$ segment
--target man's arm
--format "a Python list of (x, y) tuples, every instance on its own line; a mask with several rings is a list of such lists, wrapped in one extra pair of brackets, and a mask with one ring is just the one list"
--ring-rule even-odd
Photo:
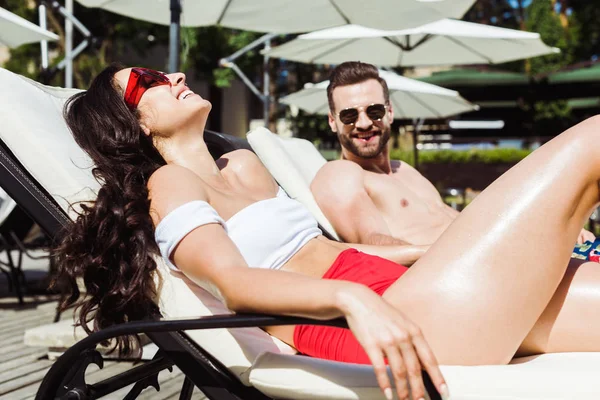
[(311, 185), (311, 190), (319, 206), (336, 231), (345, 242), (354, 243), (387, 245), (394, 244), (406, 244), (406, 242), (393, 237), (384, 219), (369, 195), (366, 189), (364, 181), (364, 172), (360, 166), (352, 162), (343, 160), (338, 160), (327, 163), (320, 169)]
[(381, 246), (390, 245), (410, 245), (410, 243), (406, 241), (396, 238), (387, 234), (377, 233), (372, 233), (366, 237), (363, 243), (371, 245), (377, 245)]
[(349, 246), (362, 252), (384, 258), (405, 266), (410, 266), (413, 264), (429, 249), (430, 245), (373, 245), (348, 243)]

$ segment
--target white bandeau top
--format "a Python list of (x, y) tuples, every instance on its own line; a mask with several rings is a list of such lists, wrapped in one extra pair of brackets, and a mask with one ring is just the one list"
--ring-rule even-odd
[(171, 269), (178, 270), (171, 260), (172, 253), (178, 244), (186, 235), (199, 226), (212, 223), (221, 224), (250, 267), (273, 269), (279, 269), (311, 239), (321, 234), (317, 222), (307, 209), (299, 202), (288, 197), (280, 187), (277, 196), (253, 203), (239, 211), (225, 222), (208, 202), (197, 200), (189, 202), (178, 207), (163, 218), (155, 229), (155, 238), (162, 255)]

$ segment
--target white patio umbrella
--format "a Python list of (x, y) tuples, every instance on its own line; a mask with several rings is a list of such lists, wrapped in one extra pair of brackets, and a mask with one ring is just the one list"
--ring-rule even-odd
[(538, 33), (528, 32), (448, 19), (444, 19), (412, 29), (386, 31), (354, 25), (349, 25), (308, 33), (266, 52), (269, 56), (307, 63), (326, 63), (337, 64), (350, 60), (359, 60), (382, 66), (414, 66), (470, 64), (492, 64), (539, 56), (559, 52), (558, 49), (550, 47), (543, 43)]
[(38, 42), (44, 40), (54, 41), (59, 39), (58, 35), (48, 31), (29, 21), (5, 9), (0, 7), (0, 45), (5, 45), (13, 48), (24, 44)]
[(214, 25), (259, 32), (282, 33), (298, 33), (347, 24), (357, 24), (387, 29), (414, 27), (446, 17), (461, 18), (476, 0), (372, 0), (368, 2), (356, 0), (214, 0), (208, 1), (191, 0), (76, 0), (86, 7), (96, 7), (137, 19), (171, 26), (170, 53), (170, 73), (178, 69), (179, 25), (194, 27)]
[[(200, 26), (219, 25), (232, 28), (261, 32), (282, 33), (293, 33), (304, 32), (352, 23), (384, 29), (414, 27), (446, 17), (461, 18), (476, 0), (373, 0), (367, 1), (333, 0), (188, 0), (181, 2), (182, 13), (181, 26)], [(86, 7), (97, 7), (130, 17), (159, 24), (167, 25), (171, 22), (170, 9), (171, 0), (76, 0)]]
[[(394, 112), (394, 118), (399, 119), (443, 118), (478, 109), (478, 107), (464, 99), (456, 91), (404, 77), (389, 71), (379, 71), (380, 75), (387, 83), (390, 95), (390, 99)], [(279, 100), (282, 104), (293, 105), (307, 112), (324, 115), (328, 113), (329, 109), (326, 91), (329, 81), (324, 81), (316, 84), (307, 84), (304, 89), (284, 97)]]

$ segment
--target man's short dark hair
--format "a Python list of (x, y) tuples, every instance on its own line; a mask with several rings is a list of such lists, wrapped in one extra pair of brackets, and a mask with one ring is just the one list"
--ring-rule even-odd
[(379, 71), (374, 65), (357, 61), (352, 61), (340, 64), (331, 72), (329, 86), (328, 84), (327, 91), (328, 101), (331, 112), (335, 112), (335, 108), (333, 100), (333, 92), (336, 87), (356, 84), (364, 82), (371, 79), (378, 81), (382, 85), (384, 98), (387, 105), (389, 102), (389, 92), (387, 84), (385, 80), (379, 76)]

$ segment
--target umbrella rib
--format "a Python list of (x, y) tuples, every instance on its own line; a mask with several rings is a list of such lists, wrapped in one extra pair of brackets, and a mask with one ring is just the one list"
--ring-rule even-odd
[(389, 42), (395, 46), (400, 48), (401, 50), (406, 51), (407, 49), (407, 47), (401, 43), (387, 36), (384, 36), (383, 39)]
[(216, 23), (218, 25), (220, 25), (223, 18), (224, 18), (225, 14), (230, 6), (232, 2), (232, 0), (227, 0), (227, 2), (222, 11)]
[(409, 48), (409, 50), (412, 50), (418, 47), (424, 43), (428, 41), (436, 35), (432, 34), (427, 34), (423, 36), (419, 41)]
[(347, 24), (351, 24), (351, 23), (350, 19), (346, 16), (338, 6), (335, 0), (329, 0), (330, 4), (336, 9), (339, 14), (344, 20), (346, 23)]
[(401, 65), (402, 59), (405, 52), (411, 51), (418, 47), (429, 40), (435, 36), (431, 34), (427, 34), (414, 45), (412, 47), (410, 44), (410, 35), (407, 35), (407, 44), (405, 45), (398, 41), (390, 37), (383, 37), (383, 39), (387, 41), (401, 50), (397, 64), (397, 65)]
[(407, 51), (404, 45), (398, 41), (390, 37), (383, 37), (382, 39), (386, 40), (387, 41), (401, 50), (399, 53), (398, 58), (398, 62), (397, 60), (396, 65), (401, 66), (402, 64), (402, 60), (405, 52)]
[(475, 54), (487, 61), (487, 63), (493, 64), (493, 60), (478, 51), (467, 45), (455, 39), (454, 37), (450, 36), (446, 36), (447, 39)]

